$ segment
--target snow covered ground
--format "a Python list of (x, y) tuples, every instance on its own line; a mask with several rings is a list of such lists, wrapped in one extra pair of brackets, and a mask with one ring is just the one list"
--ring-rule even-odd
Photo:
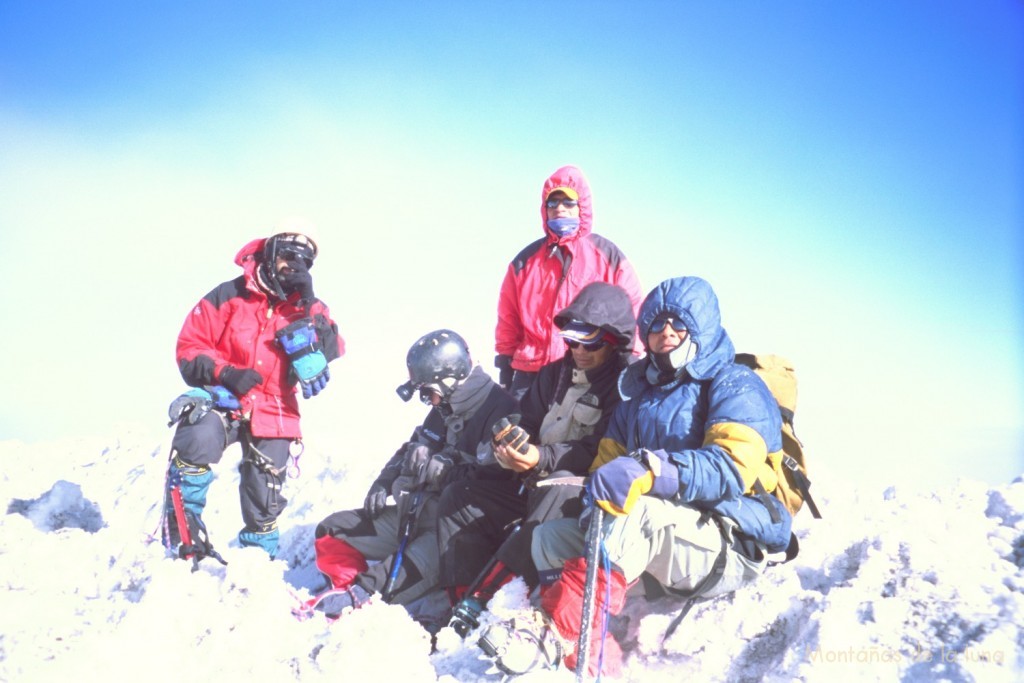
[[(206, 559), (194, 574), (189, 563), (167, 559), (159, 542), (145, 542), (156, 529), (168, 438), (128, 428), (108, 439), (85, 438), (48, 443), (0, 442), (0, 502), (8, 514), (0, 515), (0, 681), (121, 680), (317, 681), (338, 680), (467, 681), (503, 679), (479, 654), (472, 636), (463, 643), (449, 628), (441, 632), (435, 655), (425, 633), (398, 607), (377, 602), (330, 625), (320, 617), (299, 623), (289, 612), (298, 599), (319, 588), (322, 580), (313, 566), (312, 535), (316, 522), (332, 511), (359, 504), (379, 462), (350, 461), (309, 448), (301, 461), (302, 475), (288, 482), (285, 492), (291, 502), (282, 519), (283, 541), (279, 558), (271, 563), (260, 550), (236, 548), (232, 541), (240, 525), (237, 498), (237, 447), (218, 465), (205, 518), (213, 541), (229, 564), (225, 567)], [(811, 475), (825, 518), (814, 521), (806, 511), (796, 521), (803, 551), (794, 562), (771, 569), (756, 585), (695, 608), (668, 640), (661, 642), (678, 603), (634, 599), (612, 625), (627, 651), (627, 678), (652, 683), (663, 681), (1021, 681), (1024, 671), (1024, 479), (993, 488), (969, 481), (926, 494), (897, 488), (856, 492), (818, 467)], [(493, 614), (502, 615), (527, 607), (524, 585), (516, 580), (494, 598)], [(573, 675), (564, 672), (524, 675), (523, 681), (568, 681)]]

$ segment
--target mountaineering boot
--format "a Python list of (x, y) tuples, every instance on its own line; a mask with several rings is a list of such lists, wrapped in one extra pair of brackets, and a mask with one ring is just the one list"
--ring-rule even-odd
[(484, 603), (479, 597), (473, 596), (467, 596), (458, 602), (453, 609), (449, 624), (460, 637), (465, 638), (471, 631), (479, 626), (479, 618), (484, 608)]
[[(469, 593), (464, 595), (461, 600), (455, 601), (449, 625), (459, 636), (465, 638), (468, 633), (479, 626), (479, 618), (485, 607), (499, 589), (518, 575), (499, 560), (495, 559), (492, 566), (478, 582), (475, 588), (471, 587)], [(455, 592), (457, 598), (460, 589), (456, 588)]]
[(478, 645), (486, 655), (494, 659), (498, 669), (511, 676), (519, 675), (538, 670), (553, 670), (559, 667), (564, 654), (573, 645), (562, 640), (544, 613), (539, 610), (533, 610), (528, 616), (514, 618), (509, 621), (492, 624), (485, 629), (478, 641)]
[(361, 607), (371, 600), (372, 595), (359, 585), (353, 584), (347, 588), (339, 589), (329, 589), (314, 598), (310, 607), (317, 611), (322, 611), (327, 619), (334, 621), (345, 614)]
[(272, 560), (275, 558), (278, 547), (280, 533), (275, 521), (265, 529), (255, 530), (245, 528), (238, 532), (238, 538), (239, 544), (243, 547), (258, 547), (266, 551)]

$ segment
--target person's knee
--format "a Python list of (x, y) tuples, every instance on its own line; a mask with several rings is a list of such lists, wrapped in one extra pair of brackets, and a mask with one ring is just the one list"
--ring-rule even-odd
[(315, 529), (315, 538), (320, 538), (328, 535), (337, 537), (348, 536), (369, 536), (376, 534), (376, 527), (387, 520), (384, 516), (380, 517), (375, 521), (361, 514), (359, 510), (346, 510), (334, 513), (320, 521)]
[(447, 517), (455, 513), (464, 508), (466, 503), (471, 497), (471, 486), (469, 481), (457, 481), (445, 487), (440, 493), (438, 505), (438, 516), (441, 518)]
[(581, 555), (583, 547), (583, 532), (580, 530), (576, 519), (560, 519), (546, 522), (537, 526), (534, 530), (531, 542), (531, 554), (535, 566), (540, 574), (548, 570), (560, 568), (566, 560)]
[(219, 462), (227, 445), (227, 438), (225, 425), (222, 417), (219, 413), (211, 412), (206, 415), (194, 425), (186, 422), (179, 423), (172, 441), (172, 447), (181, 459), (193, 465), (208, 465)]

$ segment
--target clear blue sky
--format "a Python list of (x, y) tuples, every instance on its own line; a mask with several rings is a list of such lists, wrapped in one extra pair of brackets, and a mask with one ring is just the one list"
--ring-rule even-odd
[(350, 346), (327, 393), (307, 405), (306, 440), (325, 449), (343, 441), (385, 458), (423, 413), (396, 400), (408, 344), (430, 328), (453, 327), (469, 339), (477, 359), (490, 369), (498, 285), (509, 258), (540, 233), (538, 195), (545, 176), (567, 162), (585, 169), (595, 193), (595, 230), (622, 246), (648, 289), (667, 277), (694, 273), (710, 280), (720, 295), (726, 325), (740, 349), (781, 353), (795, 361), (802, 380), (797, 427), (813, 456), (840, 475), (884, 479), (894, 472), (943, 481), (959, 472), (998, 482), (1024, 470), (1023, 305), (1024, 4), (1007, 0), (977, 3), (920, 1), (712, 3), (701, 2), (425, 3), (403, 2), (92, 3), (0, 2), (0, 310), (4, 389), (0, 398), (0, 438), (36, 439), (120, 430), (120, 421), (156, 424), (181, 386), (173, 360), (174, 338), (190, 306), (214, 285), (237, 274), (231, 260), (237, 248), (287, 214), (302, 214), (318, 223), (323, 252), (315, 270), (317, 293), (330, 305)]

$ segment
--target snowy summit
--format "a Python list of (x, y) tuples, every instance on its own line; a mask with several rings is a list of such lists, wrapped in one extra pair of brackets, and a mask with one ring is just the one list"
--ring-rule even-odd
[[(24, 682), (70, 680), (102, 673), (104, 679), (270, 681), (368, 680), (386, 670), (389, 681), (498, 681), (504, 678), (478, 650), (474, 632), (464, 642), (450, 629), (441, 630), (434, 654), (427, 634), (399, 607), (376, 601), (330, 624), (320, 616), (298, 622), (290, 610), (325, 584), (313, 563), (313, 528), (326, 513), (356, 504), (379, 463), (355, 461), (340, 469), (305, 469), (286, 485), (291, 502), (281, 519), (281, 552), (273, 562), (260, 549), (233, 546), (239, 520), (231, 449), (218, 469), (205, 518), (213, 541), (228, 565), (205, 559), (193, 573), (191, 563), (169, 558), (157, 537), (167, 443), (139, 431), (104, 441), (84, 439), (34, 444), (0, 442), (0, 499), (8, 512), (0, 520), (0, 574), (5, 585), (0, 604), (0, 680)], [(1024, 478), (993, 489), (972, 481), (926, 494), (902, 490), (852, 491), (811, 463), (812, 480), (825, 518), (814, 521), (806, 511), (795, 517), (802, 553), (791, 563), (770, 568), (753, 586), (696, 606), (666, 640), (666, 630), (679, 608), (679, 602), (632, 597), (610, 626), (626, 650), (626, 679), (642, 681), (1019, 681), (1024, 669)], [(517, 579), (498, 592), (484, 623), (529, 608), (524, 584)], [(524, 675), (522, 681), (569, 681), (575, 675), (565, 670)]]

